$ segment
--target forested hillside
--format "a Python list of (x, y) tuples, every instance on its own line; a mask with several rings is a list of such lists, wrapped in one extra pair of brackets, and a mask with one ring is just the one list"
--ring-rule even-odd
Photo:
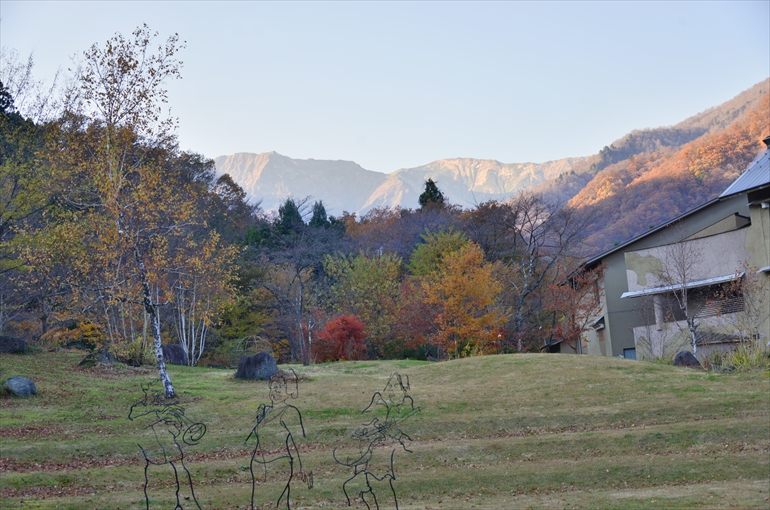
[(658, 142), (653, 132), (645, 132), (645, 136), (628, 136), (618, 149), (610, 151), (612, 163), (599, 171), (593, 179), (568, 202), (570, 206), (596, 219), (589, 225), (588, 245), (596, 247), (597, 252), (642, 233), (648, 229), (715, 198), (746, 169), (753, 159), (766, 147), (760, 141), (770, 134), (770, 96), (764, 88), (764, 94), (754, 107), (747, 110), (728, 126), (720, 129), (710, 129), (703, 135), (681, 146), (665, 146), (661, 144), (657, 148), (634, 153), (623, 159), (615, 158), (635, 146), (649, 147)]
[(693, 208), (718, 195), (741, 173), (764, 146), (760, 141), (770, 129), (770, 110), (767, 97), (770, 87), (770, 79), (757, 84), (729, 101), (691, 117), (673, 127), (636, 130), (605, 147), (597, 153), (574, 165), (571, 171), (530, 188), (532, 192), (539, 193), (550, 203), (567, 204), (585, 217), (596, 219), (589, 222), (586, 249), (594, 254), (644, 232), (649, 228)]

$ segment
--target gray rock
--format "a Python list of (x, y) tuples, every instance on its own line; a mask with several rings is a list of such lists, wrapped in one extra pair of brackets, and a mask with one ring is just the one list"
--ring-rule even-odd
[(693, 368), (703, 368), (699, 362), (693, 354), (689, 351), (681, 351), (675, 356), (673, 363), (674, 366), (681, 366)]
[(37, 394), (38, 392), (33, 381), (24, 377), (14, 377), (7, 379), (3, 386), (5, 391), (12, 396), (21, 397), (27, 397), (32, 394)]
[(95, 353), (97, 356), (97, 361), (101, 363), (110, 364), (117, 361), (116, 356), (107, 350), (103, 349)]
[(94, 366), (98, 363), (106, 364), (110, 364), (118, 360), (112, 353), (105, 349), (88, 354), (79, 362), (79, 366), (89, 368)]
[(179, 344), (163, 344), (162, 348), (165, 364), (180, 365), (186, 366), (188, 364), (187, 356), (183, 347)]
[(266, 352), (261, 352), (255, 355), (242, 357), (239, 362), (237, 371), (235, 377), (241, 379), (254, 379), (267, 380), (278, 370), (276, 361), (270, 353)]
[(22, 339), (14, 337), (6, 336), (0, 336), (0, 353), (18, 353), (23, 352), (27, 350), (27, 346), (26, 342)]

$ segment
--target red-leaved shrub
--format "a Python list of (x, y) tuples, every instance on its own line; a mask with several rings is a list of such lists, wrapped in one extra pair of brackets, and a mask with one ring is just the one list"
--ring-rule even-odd
[(364, 341), (366, 337), (365, 326), (356, 316), (344, 314), (326, 323), (324, 331), (319, 334), (319, 339), (316, 350), (316, 355), (319, 362), (346, 360), (361, 360), (366, 358), (366, 347)]

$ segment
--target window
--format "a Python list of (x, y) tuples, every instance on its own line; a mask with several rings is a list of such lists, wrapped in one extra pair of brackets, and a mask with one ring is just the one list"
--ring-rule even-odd
[(627, 359), (631, 359), (636, 360), (636, 350), (635, 348), (631, 348), (629, 349), (624, 349), (623, 352), (623, 357)]
[(712, 286), (701, 292), (696, 295), (696, 300), (697, 311), (695, 315), (697, 318), (728, 314), (740, 312), (744, 310), (744, 300), (742, 295), (725, 284), (720, 286)]

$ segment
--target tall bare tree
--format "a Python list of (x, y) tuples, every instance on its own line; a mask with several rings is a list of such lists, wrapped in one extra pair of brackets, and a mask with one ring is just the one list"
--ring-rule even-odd
[(738, 337), (739, 346), (752, 353), (764, 351), (770, 347), (770, 339), (763, 337), (763, 325), (766, 331), (768, 321), (770, 321), (770, 295), (766, 284), (762, 285), (766, 279), (757, 269), (746, 264), (736, 275), (735, 279), (724, 287), (722, 295), (718, 296), (722, 302), (721, 312), (726, 318), (728, 323), (734, 330)]
[(694, 299), (696, 294), (691, 284), (703, 278), (700, 268), (702, 264), (702, 255), (696, 242), (683, 239), (684, 235), (681, 227), (674, 226), (671, 231), (673, 238), (678, 240), (660, 248), (660, 259), (662, 266), (657, 275), (660, 281), (666, 286), (670, 288), (670, 292), (673, 296), (675, 305), (684, 316), (689, 336), (693, 354), (697, 354), (697, 332), (700, 322), (697, 315), (701, 307), (699, 300)]
[(312, 343), (315, 320), (313, 305), (325, 255), (336, 251), (342, 236), (342, 232), (331, 226), (321, 226), (315, 227), (306, 225), (303, 216), (307, 215), (307, 200), (297, 201), (289, 197), (279, 209), (279, 215), (265, 231), (260, 246), (253, 250), (265, 263), (269, 264), (268, 275), (263, 284), (273, 297), (277, 310), (281, 316), (283, 324), (288, 326), (286, 332), (293, 359), (306, 364), (312, 361)]
[(36, 123), (42, 123), (52, 120), (60, 113), (61, 103), (56, 99), (60, 88), (60, 71), (58, 69), (49, 85), (43, 81), (34, 77), (34, 54), (28, 55), (26, 59), (21, 58), (18, 51), (12, 48), (2, 47), (0, 51), (0, 80), (14, 101), (14, 109), (24, 118)]
[(484, 213), (486, 227), (471, 238), (484, 237), (480, 243), (483, 248), (495, 254), (505, 265), (499, 276), (503, 280), (505, 287), (503, 293), (510, 308), (511, 328), (518, 351), (524, 350), (529, 328), (538, 325), (542, 302), (537, 298), (548, 283), (564, 278), (576, 261), (571, 260), (573, 252), (577, 256), (580, 239), (585, 231), (586, 220), (571, 210), (558, 204), (549, 204), (538, 194), (522, 192), (505, 203), (479, 206), (478, 211)]
[(92, 229), (84, 242), (89, 243), (92, 260), (82, 268), (84, 294), (92, 300), (89, 306), (101, 306), (109, 314), (111, 308), (120, 309), (119, 315), (133, 314), (132, 305), (140, 304), (150, 323), (158, 366), (166, 397), (174, 397), (174, 389), (166, 369), (162, 348), (159, 306), (170, 298), (163, 286), (169, 246), (179, 245), (179, 239), (190, 238), (190, 227), (194, 221), (194, 203), (186, 194), (187, 190), (176, 188), (173, 175), (165, 163), (176, 154), (175, 121), (162, 109), (168, 98), (165, 86), (169, 79), (179, 79), (181, 64), (175, 55), (184, 46), (174, 34), (155, 50), (156, 35), (144, 24), (127, 37), (117, 33), (103, 45), (95, 44), (83, 54), (83, 61), (76, 71), (76, 86), (69, 90), (67, 101), (69, 124), (64, 123), (69, 137), (64, 144), (67, 149), (60, 162), (74, 166), (73, 177), (77, 182), (64, 199), (68, 208), (75, 211), (78, 220), (88, 222)]

